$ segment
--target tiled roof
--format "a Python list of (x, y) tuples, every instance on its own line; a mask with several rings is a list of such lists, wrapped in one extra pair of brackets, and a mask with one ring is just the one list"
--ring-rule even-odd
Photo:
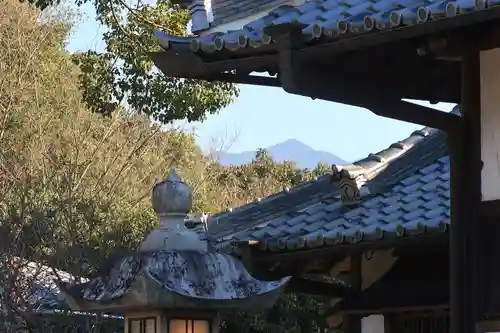
[(445, 133), (433, 129), (425, 128), (415, 132), (409, 137), (376, 154), (371, 154), (367, 158), (354, 163), (363, 168), (370, 194), (362, 198), (362, 202), (355, 206), (345, 207), (341, 202), (337, 183), (332, 183), (330, 178), (326, 177), (306, 183), (296, 188), (276, 194), (259, 201), (210, 217), (208, 228), (211, 237), (223, 243), (238, 241), (258, 240), (265, 249), (274, 250), (294, 249), (332, 245), (349, 242), (370, 241), (394, 237), (445, 231), (449, 220), (449, 163)]
[(69, 282), (75, 279), (68, 273), (57, 270), (57, 276), (53, 269), (47, 266), (33, 262), (16, 258), (16, 264), (22, 265), (18, 274), (16, 272), (19, 285), (26, 286), (22, 294), (25, 302), (29, 305), (29, 311), (40, 312), (46, 313), (55, 310), (67, 309), (66, 303), (54, 281), (60, 278), (62, 281)]
[(250, 16), (260, 12), (263, 12), (286, 2), (286, 0), (215, 0), (211, 0), (211, 7), (213, 15), (213, 22), (211, 22), (211, 27), (230, 22)]
[[(481, 0), (469, 1), (423, 0), (312, 0), (298, 6), (283, 5), (271, 11), (263, 17), (249, 23), (237, 30), (228, 32), (224, 34), (216, 33), (198, 37), (185, 37), (171, 36), (159, 31), (155, 33), (160, 45), (165, 49), (172, 49), (176, 51), (183, 51), (190, 50), (196, 52), (214, 53), (222, 51), (238, 51), (244, 49), (254, 49), (268, 46), (273, 43), (272, 38), (265, 33), (265, 29), (272, 26), (290, 23), (298, 23), (302, 28), (302, 42), (318, 42), (325, 43), (353, 37), (362, 34), (372, 33), (454, 17), (466, 15), (471, 12), (493, 8), (497, 1)], [(239, 2), (241, 8), (246, 7)]]

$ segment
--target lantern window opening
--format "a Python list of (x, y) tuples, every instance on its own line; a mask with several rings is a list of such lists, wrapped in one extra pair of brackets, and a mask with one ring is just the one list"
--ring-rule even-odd
[(157, 333), (157, 321), (156, 317), (139, 317), (137, 318), (130, 318), (128, 321), (128, 333)]
[(204, 318), (194, 318), (178, 317), (168, 318), (168, 333), (212, 333), (212, 320)]

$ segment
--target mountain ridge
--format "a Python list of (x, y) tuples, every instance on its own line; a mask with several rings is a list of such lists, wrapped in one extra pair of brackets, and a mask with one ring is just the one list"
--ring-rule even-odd
[[(295, 139), (289, 139), (285, 141), (265, 148), (273, 159), (278, 162), (289, 161), (294, 161), (299, 168), (307, 168), (311, 169), (315, 168), (318, 163), (324, 163), (329, 165), (334, 164), (346, 164), (348, 163), (336, 155), (325, 151), (315, 150), (309, 146)], [(219, 162), (223, 165), (239, 165), (249, 163), (252, 161), (255, 156), (256, 151), (245, 151), (237, 153), (223, 152), (218, 153)]]

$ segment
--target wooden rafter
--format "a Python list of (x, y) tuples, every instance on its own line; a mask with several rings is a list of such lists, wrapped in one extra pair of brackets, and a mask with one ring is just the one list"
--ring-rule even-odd
[(354, 296), (357, 293), (349, 286), (343, 285), (318, 282), (300, 278), (293, 277), (288, 285), (289, 290), (296, 292), (309, 294), (313, 295), (317, 295), (334, 297), (345, 298)]

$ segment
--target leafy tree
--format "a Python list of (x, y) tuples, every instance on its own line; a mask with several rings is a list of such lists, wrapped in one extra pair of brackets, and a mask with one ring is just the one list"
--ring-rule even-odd
[[(81, 90), (81, 75), (92, 62), (87, 62), (78, 68), (63, 48), (70, 25), (66, 21), (52, 20), (42, 23), (38, 20), (36, 12), (11, 0), (7, 0), (7, 6), (0, 6), (0, 20), (3, 24), (0, 30), (0, 70), (2, 77), (0, 84), (0, 283), (4, 288), (0, 290), (0, 307), (10, 322), (21, 322), (29, 332), (37, 323), (31, 315), (27, 295), (21, 292), (41, 274), (37, 268), (29, 277), (22, 271), (27, 259), (59, 268), (81, 277), (96, 275), (102, 263), (114, 253), (134, 249), (156, 222), (149, 200), (151, 186), (174, 165), (194, 190), (195, 210), (215, 212), (231, 206), (240, 205), (281, 190), (285, 186), (293, 187), (315, 176), (314, 172), (297, 169), (292, 162), (277, 163), (262, 149), (253, 162), (245, 165), (225, 167), (203, 156), (192, 134), (174, 130), (165, 131), (159, 126), (153, 126), (147, 116), (108, 104), (109, 117), (105, 118), (89, 112), (82, 98), (91, 98), (86, 89)], [(283, 297), (273, 311), (255, 314), (242, 313), (224, 318), (223, 329), (227, 332), (238, 330), (244, 332), (322, 332), (323, 324), (317, 313), (321, 300), (301, 295), (290, 294)], [(98, 87), (98, 82), (88, 81)]]
[[(116, 110), (109, 119), (90, 113), (82, 102), (78, 79), (79, 71), (64, 49), (64, 41), (70, 28), (69, 22), (51, 18), (41, 23), (37, 12), (13, 0), (8, 0), (0, 6), (0, 48), (0, 71), (2, 75), (0, 82), (0, 286), (0, 318), (3, 326), (33, 332), (40, 328), (48, 332), (48, 323), (40, 324), (33, 312), (39, 308), (30, 289), (39, 279), (51, 280), (41, 263), (67, 271), (80, 278), (94, 274), (107, 257), (123, 249), (137, 248), (138, 243), (156, 222), (149, 200), (152, 184), (163, 178), (172, 166), (178, 167), (181, 173), (196, 182), (197, 177), (188, 173), (197, 173), (204, 160), (192, 134), (173, 130), (164, 132), (160, 126), (153, 126), (147, 116)], [(83, 325), (78, 325), (82, 331), (91, 332), (95, 330), (85, 330)]]
[(229, 315), (223, 318), (221, 325), (221, 332), (226, 333), (237, 331), (243, 333), (323, 333), (327, 331), (327, 326), (323, 317), (318, 314), (325, 300), (319, 297), (290, 293), (282, 296), (270, 311), (258, 313), (249, 313), (243, 312), (233, 315)]
[(331, 166), (323, 163), (318, 163), (314, 170), (312, 172), (314, 176), (314, 177), (318, 177), (331, 173)]
[[(153, 29), (158, 29), (174, 35), (185, 35), (189, 17), (187, 11), (181, 9), (167, 0), (158, 0), (155, 5), (147, 4), (140, 0), (133, 4), (121, 0), (94, 1), (98, 22), (104, 25), (106, 31), (102, 37), (107, 49), (101, 53), (92, 50), (73, 54), (73, 61), (81, 67), (80, 80), (83, 99), (92, 111), (106, 115), (116, 110), (119, 105), (124, 105), (131, 110), (145, 114), (162, 123), (168, 123), (177, 119), (186, 119), (190, 121), (203, 120), (207, 114), (213, 114), (229, 104), (238, 94), (237, 87), (228, 83), (182, 79), (165, 76), (155, 68), (148, 54), (160, 50), (153, 34)], [(57, 1), (49, 0), (28, 0), (43, 9)], [(88, 1), (76, 0), (78, 6)]]

